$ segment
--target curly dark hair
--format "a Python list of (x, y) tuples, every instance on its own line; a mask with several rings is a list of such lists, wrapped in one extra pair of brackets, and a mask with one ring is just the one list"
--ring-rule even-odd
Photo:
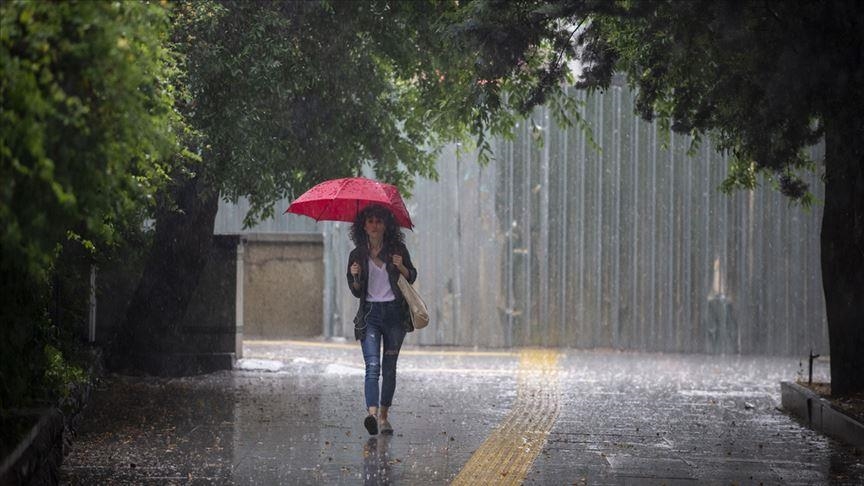
[(383, 240), (383, 246), (389, 248), (393, 248), (397, 245), (404, 245), (404, 235), (397, 223), (394, 216), (390, 210), (382, 205), (373, 204), (367, 206), (358, 213), (350, 230), (349, 237), (354, 242), (355, 246), (364, 248), (368, 246), (368, 236), (365, 230), (365, 222), (370, 217), (378, 217), (385, 223), (385, 230)]

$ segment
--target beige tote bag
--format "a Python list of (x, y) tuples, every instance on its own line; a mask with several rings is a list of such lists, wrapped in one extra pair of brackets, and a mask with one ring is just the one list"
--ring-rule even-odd
[(398, 286), (408, 305), (412, 322), (415, 329), (421, 329), (427, 326), (429, 322), (429, 316), (426, 304), (415, 288), (400, 274), (398, 281)]

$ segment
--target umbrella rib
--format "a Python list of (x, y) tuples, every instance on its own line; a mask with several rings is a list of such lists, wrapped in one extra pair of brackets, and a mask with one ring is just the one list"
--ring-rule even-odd
[(335, 193), (334, 197), (324, 207), (315, 218), (315, 222), (320, 222), (322, 215), (326, 213), (326, 212), (336, 201), (339, 194), (350, 181), (350, 178), (345, 178), (342, 182), (338, 189)]

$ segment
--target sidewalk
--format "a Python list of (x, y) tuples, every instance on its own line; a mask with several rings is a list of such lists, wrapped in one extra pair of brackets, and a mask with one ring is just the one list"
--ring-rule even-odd
[(779, 381), (794, 379), (799, 362), (786, 358), (754, 358), (623, 353), (608, 351), (543, 350), (534, 352), (404, 348), (399, 363), (399, 380), (391, 418), (395, 436), (370, 438), (363, 427), (362, 356), (354, 343), (284, 342), (247, 342), (240, 368), (234, 371), (179, 379), (109, 377), (96, 392), (62, 470), (64, 484), (435, 484), (469, 481), (490, 473), (496, 482), (521, 482), (520, 466), (530, 484), (864, 484), (864, 459), (851, 448), (814, 433), (779, 411)]

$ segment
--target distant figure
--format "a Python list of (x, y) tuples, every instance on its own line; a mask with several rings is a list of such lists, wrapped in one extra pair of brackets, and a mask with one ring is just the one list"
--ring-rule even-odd
[[(365, 399), (368, 415), (364, 420), (364, 425), (370, 435), (394, 433), (387, 418), (395, 391), (397, 359), (406, 333), (413, 331), (408, 307), (397, 285), (400, 272), (410, 284), (416, 280), (417, 273), (404, 242), (404, 237), (391, 211), (381, 205), (369, 205), (359, 213), (351, 229), (350, 236), (355, 245), (349, 256), (347, 278), (352, 294), (360, 299), (360, 304), (354, 320), (355, 338), (360, 341), (365, 363)], [(379, 378), (383, 375), (382, 380), (379, 399)], [(383, 342), (383, 361), (380, 355)]]

